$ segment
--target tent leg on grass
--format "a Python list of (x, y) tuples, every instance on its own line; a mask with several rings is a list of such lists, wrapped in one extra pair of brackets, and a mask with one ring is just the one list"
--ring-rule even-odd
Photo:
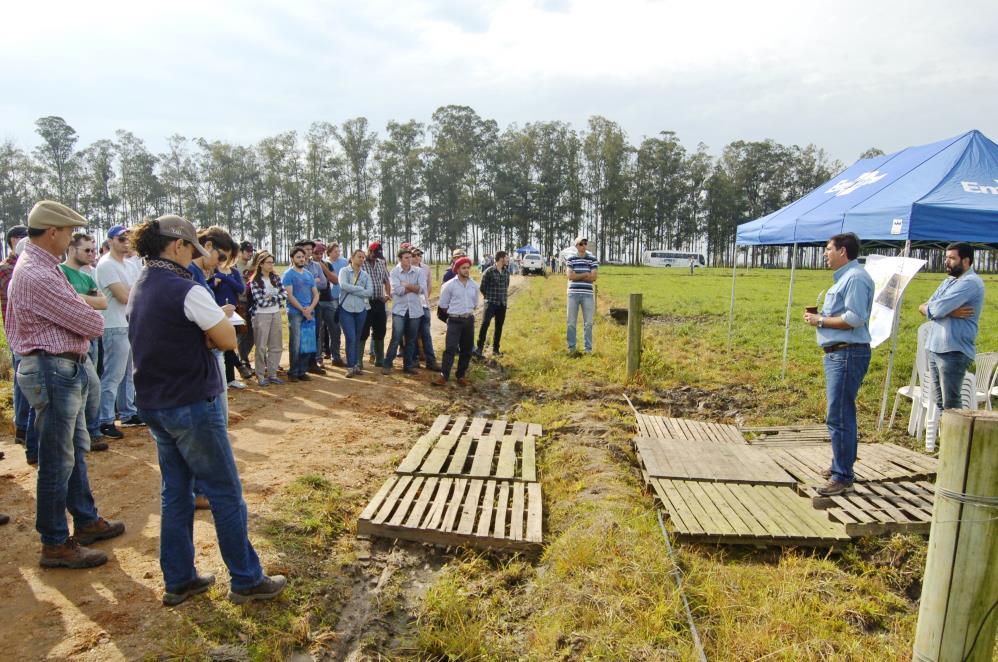
[(735, 287), (737, 268), (737, 243), (734, 252), (731, 293), (728, 326), (728, 349), (730, 350), (732, 346), (733, 328), (733, 317), (735, 305)]
[[(877, 429), (882, 431), (891, 388), (892, 372), (896, 349), (899, 324), (904, 296), (903, 291), (898, 300), (893, 321), (891, 336), (891, 344), (882, 396)], [(902, 257), (908, 257), (910, 253), (911, 241), (907, 240), (904, 245), (902, 253)]]
[(782, 360), (781, 379), (785, 379), (788, 359), (789, 329), (794, 287), (797, 250), (797, 243), (793, 243), (791, 258), (791, 273), (785, 322), (785, 333)]

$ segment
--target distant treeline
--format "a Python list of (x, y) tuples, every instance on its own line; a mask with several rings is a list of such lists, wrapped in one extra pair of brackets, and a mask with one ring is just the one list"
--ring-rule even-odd
[(538, 122), (502, 129), (467, 106), (444, 106), (435, 111), (429, 123), (390, 121), (380, 136), (362, 116), (336, 124), (316, 121), (302, 136), (292, 130), (248, 145), (173, 135), (166, 153), (152, 153), (141, 138), (125, 130), (80, 148), (76, 131), (61, 117), (44, 117), (35, 122), (40, 142), (30, 153), (8, 140), (0, 146), (0, 220), (4, 229), (21, 222), (36, 199), (53, 198), (75, 207), (101, 229), (169, 212), (182, 214), (200, 227), (216, 224), (285, 256), (288, 246), (300, 237), (334, 239), (353, 247), (379, 236), (390, 245), (415, 239), (437, 258), (456, 246), (465, 246), (476, 255), (533, 243), (548, 255), (568, 246), (577, 234), (588, 235), (599, 258), (638, 262), (642, 250), (656, 248), (703, 251), (712, 265), (731, 264), (736, 224), (767, 214), (800, 197), (843, 168), (817, 146), (785, 146), (771, 140), (731, 142), (716, 159), (702, 142), (691, 152), (673, 131), (663, 131), (634, 145), (618, 124), (601, 116), (591, 117), (581, 133), (564, 122)]

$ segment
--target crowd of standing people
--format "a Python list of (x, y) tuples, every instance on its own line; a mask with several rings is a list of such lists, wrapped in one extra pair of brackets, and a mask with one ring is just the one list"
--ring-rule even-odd
[[(214, 575), (198, 573), (194, 563), (193, 522), (195, 508), (211, 509), (220, 551), (231, 577), (229, 597), (235, 603), (272, 598), (284, 591), (285, 577), (265, 575), (248, 535), (248, 514), (228, 434), (228, 388), (245, 389), (249, 379), (262, 388), (309, 380), (331, 367), (342, 368), (346, 378), (363, 374), (367, 344), (374, 367), (389, 375), (400, 353), (404, 373), (415, 374), (421, 365), (436, 374), (432, 384), (446, 385), (456, 362), (456, 382), (465, 385), (472, 355), (482, 356), (489, 325), (494, 325), (493, 353), (498, 356), (509, 287), (508, 257), (500, 251), (479, 285), (470, 278), (471, 260), (457, 250), (442, 284), (437, 315), (447, 323), (445, 350), (438, 364), (430, 331), (431, 272), (419, 247), (404, 243), (397, 251), (397, 263), (389, 269), (379, 240), (343, 256), (339, 245), (309, 239), (296, 242), (289, 254), (290, 266), (279, 275), (274, 254), (235, 240), (222, 227), (197, 228), (181, 216), (164, 215), (131, 228), (119, 224), (108, 229), (103, 246), (83, 230), (89, 223), (73, 209), (53, 201), (41, 201), (30, 211), (27, 224), (7, 232), (8, 257), (0, 266), (0, 303), (14, 367), (15, 441), (24, 445), (27, 462), (37, 469), (36, 527), (42, 542), (41, 566), (84, 569), (105, 564), (108, 555), (91, 544), (124, 534), (125, 523), (101, 517), (89, 485), (86, 455), (124, 436), (121, 427), (145, 426), (155, 441), (161, 475), (160, 563), (165, 582), (164, 605), (176, 605), (214, 585)], [(486, 297), (486, 317), (474, 346), (474, 317), (481, 293)], [(282, 371), (283, 316), (287, 319), (289, 366)], [(66, 512), (74, 519), (71, 535)]]

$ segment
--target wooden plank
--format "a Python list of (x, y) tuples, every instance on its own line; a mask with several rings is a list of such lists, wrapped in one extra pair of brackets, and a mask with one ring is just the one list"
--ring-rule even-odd
[(443, 519), (445, 508), (451, 495), (453, 487), (454, 480), (450, 478), (441, 478), (438, 483), (436, 492), (432, 505), (420, 526), (427, 529), (437, 529)]
[(498, 461), (495, 475), (500, 478), (512, 478), (515, 476), (516, 464), (516, 451), (517, 441), (516, 437), (510, 436), (503, 436), (501, 443)]
[(447, 461), (452, 451), (458, 442), (458, 438), (451, 436), (445, 436), (439, 438), (424, 459), (422, 463), (415, 471), (422, 474), (432, 475), (437, 474), (442, 472), (442, 468)]
[(466, 435), (461, 437), (446, 467), (446, 472), (448, 475), (459, 474), (465, 474), (465, 469), (470, 449), (475, 440), (470, 436)]
[(463, 434), (468, 418), (467, 416), (459, 416), (454, 419), (450, 428), (447, 434), (457, 437)]
[(398, 480), (393, 487), (389, 495), (385, 499), (375, 515), (371, 520), (374, 523), (381, 523), (387, 519), (397, 505), (398, 500), (409, 485), (411, 481), (412, 477), (407, 475), (402, 475)]
[(440, 415), (435, 420), (427, 434), (430, 436), (442, 435), (450, 420), (450, 417), (446, 415)]
[(482, 437), (477, 440), (477, 448), (469, 475), (473, 477), (483, 477), (491, 475), (495, 449), (498, 440), (493, 437)]
[(758, 520), (754, 512), (749, 510), (732, 490), (730, 484), (721, 483), (717, 485), (718, 495), (739, 518), (743, 524), (745, 532), (749, 535), (755, 537), (766, 537), (766, 529)]
[(523, 441), (522, 445), (521, 468), (521, 478), (526, 481), (536, 481), (536, 461), (535, 456), (536, 450), (535, 437), (529, 434)]
[(742, 535), (741, 527), (736, 527), (717, 506), (715, 502), (721, 499), (717, 494), (713, 484), (691, 481), (687, 485), (691, 494), (697, 499), (703, 511), (711, 521), (711, 530), (721, 535)]
[(359, 519), (367, 520), (371, 519), (375, 514), (392, 488), (398, 480), (398, 476), (392, 474), (385, 482), (372, 498), (361, 514)]
[(517, 438), (521, 438), (527, 435), (527, 423), (523, 422), (514, 422), (512, 427), (512, 431), (511, 435)]
[(795, 481), (766, 451), (745, 445), (700, 442), (670, 438), (636, 437), (634, 442), (643, 464), (651, 477), (708, 481), (739, 482), (762, 484), (793, 485)]
[(447, 531), (454, 531), (457, 517), (460, 512), (467, 491), (471, 482), (467, 479), (455, 479), (453, 492), (450, 498), (444, 518), (440, 530)]
[(474, 417), (465, 434), (476, 437), (483, 435), (486, 426), (487, 420), (479, 417)]
[(494, 496), (496, 485), (495, 481), (490, 480), (486, 482), (485, 490), (478, 522), (476, 534), (480, 536), (488, 536), (490, 531), (494, 507)]
[(542, 495), (540, 483), (527, 483), (527, 505), (528, 509), (527, 520), (527, 531), (526, 540), (538, 543), (542, 542)]
[(505, 435), (508, 427), (508, 422), (504, 419), (497, 419), (492, 421), (489, 429), (488, 436), (499, 438)]
[(510, 484), (508, 481), (502, 481), (500, 485), (498, 497), (495, 509), (494, 525), (492, 533), (492, 537), (502, 539), (507, 537), (506, 532), (506, 520), (508, 516)]
[(537, 437), (542, 436), (542, 425), (535, 423), (528, 423), (527, 435), (530, 436)]
[(411, 505), (419, 492), (424, 479), (422, 476), (416, 476), (410, 484), (408, 488), (398, 501), (398, 504), (392, 516), (388, 519), (387, 523), (391, 525), (400, 525), (405, 519)]
[(457, 532), (463, 534), (469, 534), (473, 531), (476, 520), (479, 514), (479, 503), (480, 497), (483, 487), (483, 481), (475, 480), (470, 483), (469, 487), (462, 506), (462, 514), (457, 528)]
[(425, 480), (415, 504), (405, 521), (405, 526), (410, 527), (418, 527), (429, 504), (431, 497), (435, 491), (438, 479), (434, 477), (430, 477)]
[(524, 516), (525, 494), (524, 482), (514, 482), (513, 487), (512, 504), (510, 522), (510, 537), (514, 540), (520, 540), (524, 539)]
[(422, 463), (424, 458), (432, 448), (438, 438), (436, 435), (422, 435), (417, 441), (410, 450), (406, 457), (400, 464), (396, 470), (399, 473), (414, 473)]

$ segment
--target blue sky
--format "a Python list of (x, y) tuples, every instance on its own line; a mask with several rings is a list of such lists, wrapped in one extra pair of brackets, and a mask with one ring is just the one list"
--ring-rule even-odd
[(164, 149), (169, 134), (249, 143), (285, 130), (304, 130), (314, 121), (366, 116), (379, 133), (390, 119), (429, 121), (433, 110), (444, 104), (466, 104), (501, 126), (539, 120), (564, 120), (582, 130), (588, 116), (599, 113), (619, 122), (632, 140), (672, 129), (690, 149), (703, 140), (715, 154), (730, 140), (771, 138), (787, 144), (814, 142), (847, 163), (871, 145), (889, 151), (950, 136), (974, 127), (998, 141), (998, 42), (992, 33), (998, 22), (998, 3), (975, 0), (955, 3), (841, 0), (837, 3), (552, 0), (301, 2), (175, 1), (171, 3), (132, 2), (18, 2), (5, 6), (0, 38), (0, 135), (26, 148), (36, 145), (33, 121), (42, 115), (61, 115), (78, 130), (81, 144), (112, 137), (115, 129), (129, 129), (155, 150)]

